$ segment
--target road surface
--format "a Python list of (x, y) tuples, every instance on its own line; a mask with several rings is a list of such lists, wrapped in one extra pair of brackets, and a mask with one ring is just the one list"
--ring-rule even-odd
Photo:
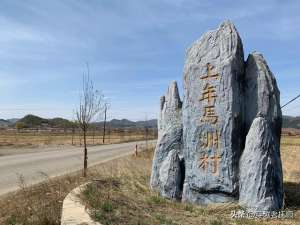
[[(54, 150), (45, 152), (41, 152), (2, 156), (0, 158), (0, 195), (19, 189), (19, 179), (21, 174), (24, 177), (26, 184), (35, 184), (45, 179), (45, 175), (43, 173), (48, 175), (50, 177), (66, 174), (81, 169), (83, 165), (83, 152), (82, 148), (67, 147), (63, 150)], [(88, 160), (89, 166), (110, 160), (133, 153), (136, 143), (140, 147), (145, 144), (144, 140), (139, 142), (135, 142), (89, 147), (88, 150)], [(156, 141), (149, 141), (149, 144), (155, 144)]]

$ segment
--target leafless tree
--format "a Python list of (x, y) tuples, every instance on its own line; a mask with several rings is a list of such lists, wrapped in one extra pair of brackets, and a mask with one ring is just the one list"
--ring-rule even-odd
[(89, 67), (87, 67), (87, 74), (83, 74), (83, 80), (82, 93), (81, 93), (79, 106), (76, 112), (77, 121), (79, 126), (82, 131), (84, 144), (84, 157), (83, 176), (86, 177), (87, 169), (87, 132), (90, 125), (96, 118), (99, 118), (99, 116), (103, 111), (104, 97), (99, 91), (94, 88), (94, 82), (90, 79), (89, 72)]

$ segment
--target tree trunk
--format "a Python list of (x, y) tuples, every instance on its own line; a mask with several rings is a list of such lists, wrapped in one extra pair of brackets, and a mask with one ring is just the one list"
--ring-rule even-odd
[(84, 164), (83, 173), (83, 177), (86, 177), (87, 171), (87, 148), (86, 144), (87, 146), (86, 138), (86, 134), (87, 130), (85, 129), (83, 130), (84, 142)]

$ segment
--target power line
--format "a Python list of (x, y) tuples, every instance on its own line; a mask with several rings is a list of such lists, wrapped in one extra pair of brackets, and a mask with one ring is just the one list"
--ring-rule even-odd
[(280, 107), (282, 108), (286, 106), (297, 99), (298, 98), (300, 97), (300, 94), (294, 98), (293, 99), (289, 101), (285, 104), (282, 106)]

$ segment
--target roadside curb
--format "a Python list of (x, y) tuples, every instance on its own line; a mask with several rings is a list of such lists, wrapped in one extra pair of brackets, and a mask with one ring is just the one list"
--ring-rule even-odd
[(63, 202), (62, 213), (61, 221), (61, 225), (101, 225), (100, 223), (93, 221), (89, 215), (89, 214), (86, 207), (81, 203), (81, 199), (78, 196), (80, 193), (89, 183), (85, 183), (85, 184), (79, 186), (71, 191), (66, 197)]

